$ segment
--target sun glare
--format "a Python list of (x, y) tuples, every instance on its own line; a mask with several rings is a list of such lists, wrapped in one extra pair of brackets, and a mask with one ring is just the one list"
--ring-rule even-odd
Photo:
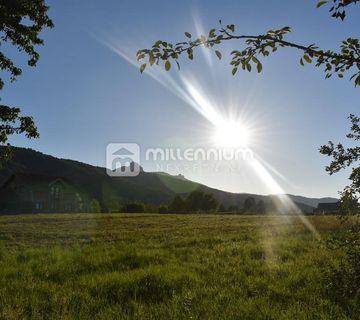
[(220, 147), (244, 147), (248, 146), (249, 140), (249, 132), (247, 128), (239, 122), (233, 121), (224, 121), (221, 125), (217, 126), (215, 133), (214, 138), (215, 143)]
[[(161, 72), (155, 68), (145, 70), (145, 73), (151, 77), (184, 101), (211, 123), (215, 127), (211, 138), (218, 148), (249, 148), (253, 147), (253, 126), (248, 127), (244, 122), (237, 118), (224, 119), (222, 115), (218, 112), (218, 107), (209, 101), (207, 95), (202, 92), (196, 82), (196, 77), (193, 79), (185, 76), (181, 73), (179, 74), (180, 82), (178, 82), (168, 73)], [(288, 197), (269, 171), (256, 159), (252, 162), (252, 167), (261, 180), (267, 187), (271, 194), (282, 194), (279, 200), (289, 212), (295, 213), (312, 233), (319, 239), (319, 235), (316, 230), (292, 201), (290, 197)], [(138, 63), (130, 55), (123, 51), (123, 47), (120, 47), (118, 42), (109, 42), (103, 41), (104, 44), (134, 66), (138, 68)]]

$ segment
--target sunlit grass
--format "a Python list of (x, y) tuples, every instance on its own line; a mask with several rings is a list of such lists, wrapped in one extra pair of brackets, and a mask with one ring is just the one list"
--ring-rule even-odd
[[(0, 218), (0, 235), (2, 243), (0, 251), (0, 319), (120, 319), (124, 318), (151, 319), (335, 319), (346, 318), (345, 311), (324, 297), (320, 271), (330, 265), (336, 265), (341, 257), (339, 253), (329, 251), (297, 218), (218, 215), (65, 215), (36, 215), (6, 216)], [(339, 228), (338, 221), (333, 217), (312, 217), (310, 222), (324, 238)]]

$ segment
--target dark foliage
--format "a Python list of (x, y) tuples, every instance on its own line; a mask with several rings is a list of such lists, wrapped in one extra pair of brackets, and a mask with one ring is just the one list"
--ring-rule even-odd
[[(33, 0), (29, 1), (17, 0), (0, 0), (0, 47), (7, 43), (16, 47), (19, 52), (24, 52), (28, 57), (28, 65), (32, 67), (35, 66), (39, 59), (39, 55), (35, 47), (43, 44), (43, 40), (39, 36), (40, 32), (45, 28), (53, 28), (53, 21), (47, 16), (48, 6), (46, 6), (44, 0)], [(9, 136), (16, 134), (24, 134), (29, 138), (37, 138), (39, 134), (32, 118), (28, 116), (21, 116), (21, 112), (20, 108), (3, 105), (0, 105), (0, 145), (7, 144)], [(14, 81), (22, 72), (21, 68), (17, 67), (12, 60), (0, 50), (0, 70), (10, 75), (10, 82)], [(11, 154), (11, 150), (9, 145), (5, 148), (1, 148), (0, 161), (7, 160)], [(5, 82), (2, 76), (0, 76), (0, 91), (3, 87)]]
[(255, 210), (256, 205), (256, 201), (253, 197), (250, 197), (246, 198), (246, 199), (244, 203), (243, 210), (248, 213), (249, 212), (254, 212)]
[(170, 204), (168, 208), (169, 212), (172, 213), (180, 213), (185, 211), (185, 202), (181, 196), (178, 195), (174, 197), (174, 198)]
[(137, 201), (138, 202), (133, 202), (125, 204), (122, 209), (122, 212), (129, 213), (141, 213), (145, 212), (145, 207), (144, 203)]
[(325, 294), (335, 303), (341, 305), (344, 309), (350, 313), (360, 306), (360, 222), (346, 226), (344, 231), (335, 234), (328, 242), (328, 246), (334, 250), (341, 250), (345, 255), (345, 259), (342, 260), (339, 266), (335, 267), (333, 266), (328, 268), (324, 271), (325, 285)]

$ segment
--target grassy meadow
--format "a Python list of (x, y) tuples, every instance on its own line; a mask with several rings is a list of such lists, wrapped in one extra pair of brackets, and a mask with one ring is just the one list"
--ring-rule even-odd
[[(341, 253), (330, 250), (296, 217), (282, 216), (195, 215), (115, 214), (62, 214), (49, 215), (0, 216), (0, 319), (354, 319), (357, 315), (328, 299), (324, 291), (322, 272), (330, 266), (337, 266), (342, 258)], [(340, 228), (336, 217), (308, 217), (323, 240)]]

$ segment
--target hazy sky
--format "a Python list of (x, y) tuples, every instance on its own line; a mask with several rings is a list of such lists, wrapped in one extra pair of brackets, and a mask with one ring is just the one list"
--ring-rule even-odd
[[(29, 141), (21, 137), (11, 138), (14, 145), (28, 147), (59, 157), (74, 159), (96, 165), (105, 166), (105, 146), (110, 142), (136, 142), (142, 149), (159, 146), (172, 147), (211, 147), (215, 127), (175, 92), (189, 90), (189, 83), (224, 117), (231, 118), (236, 115), (249, 125), (251, 147), (261, 159), (274, 169), (270, 172), (285, 192), (310, 196), (335, 196), (346, 183), (347, 172), (328, 177), (323, 168), (329, 161), (318, 153), (319, 146), (329, 140), (342, 140), (349, 127), (347, 118), (348, 113), (357, 113), (360, 90), (346, 79), (341, 80), (336, 78), (324, 81), (324, 72), (310, 65), (303, 67), (299, 66), (300, 52), (290, 49), (280, 50), (263, 61), (262, 74), (239, 72), (235, 77), (231, 76), (228, 51), (242, 46), (238, 42), (227, 43), (223, 49), (223, 59), (220, 63), (213, 53), (196, 52), (193, 63), (182, 58), (180, 74), (174, 67), (166, 79), (163, 70), (154, 70), (151, 74), (165, 79), (163, 84), (144, 74), (119, 55), (120, 51), (133, 60), (136, 50), (149, 46), (158, 39), (176, 42), (184, 40), (184, 30), (196, 35), (199, 30), (218, 26), (218, 20), (236, 25), (236, 33), (259, 34), (272, 28), (293, 27), (289, 39), (304, 44), (315, 43), (324, 48), (336, 49), (342, 40), (350, 36), (359, 37), (360, 10), (356, 5), (343, 23), (330, 17), (327, 8), (316, 9), (316, 1), (168, 1), (135, 1), (131, 0), (111, 1), (86, 1), (64, 0), (48, 2), (51, 7), (49, 14), (55, 23), (55, 28), (44, 32), (45, 46), (39, 49), (41, 56), (37, 69), (25, 68), (23, 75), (15, 84), (7, 84), (2, 93), (2, 103), (21, 106), (25, 114), (33, 115), (41, 133), (40, 140)], [(167, 167), (170, 174), (184, 173), (187, 178), (218, 188), (235, 192), (274, 193), (245, 163), (236, 172), (214, 171), (213, 167), (200, 168), (180, 162)], [(143, 162), (145, 170), (158, 170), (155, 163)], [(19, 56), (17, 62), (22, 63), (25, 57)]]

